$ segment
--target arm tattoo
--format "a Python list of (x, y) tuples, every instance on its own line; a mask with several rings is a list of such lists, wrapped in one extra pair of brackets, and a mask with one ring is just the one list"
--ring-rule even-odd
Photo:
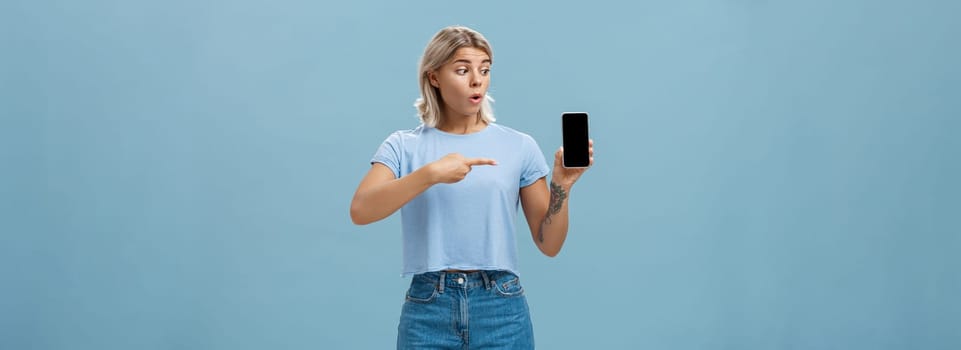
[(558, 213), (561, 209), (564, 201), (568, 195), (564, 188), (557, 184), (552, 181), (550, 184), (551, 190), (550, 202), (547, 214), (545, 218), (545, 223), (550, 224), (551, 222), (551, 216)]
[(564, 200), (568, 197), (568, 193), (563, 188), (552, 181), (550, 185), (551, 194), (550, 198), (549, 207), (540, 230), (538, 233), (538, 240), (543, 243), (543, 224), (551, 224), (552, 216), (560, 211), (563, 205)]

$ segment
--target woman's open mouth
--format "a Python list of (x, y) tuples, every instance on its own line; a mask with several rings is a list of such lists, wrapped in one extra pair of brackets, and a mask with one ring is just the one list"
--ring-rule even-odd
[(483, 101), (483, 95), (481, 94), (473, 94), (475, 95), (471, 95), (469, 99), (473, 104), (477, 104)]

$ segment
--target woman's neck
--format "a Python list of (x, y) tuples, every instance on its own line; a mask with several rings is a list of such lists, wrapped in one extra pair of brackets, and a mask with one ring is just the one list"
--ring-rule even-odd
[(483, 130), (487, 125), (480, 116), (476, 116), (472, 117), (453, 117), (455, 118), (441, 117), (436, 126), (437, 129), (448, 133), (457, 134), (467, 134), (477, 132)]

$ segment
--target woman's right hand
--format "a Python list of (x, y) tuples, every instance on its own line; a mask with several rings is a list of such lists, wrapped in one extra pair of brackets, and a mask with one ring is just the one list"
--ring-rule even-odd
[(433, 162), (428, 165), (435, 183), (445, 183), (449, 184), (458, 182), (464, 179), (471, 170), (473, 166), (482, 165), (496, 165), (496, 161), (488, 158), (467, 158), (457, 153), (450, 153), (438, 160)]

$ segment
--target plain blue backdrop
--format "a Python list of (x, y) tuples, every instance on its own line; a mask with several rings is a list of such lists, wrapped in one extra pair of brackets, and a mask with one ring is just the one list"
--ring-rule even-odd
[(547, 349), (961, 349), (961, 160), (961, 51), (958, 1), (723, 1), (447, 2), (256, 0), (212, 1), (12, 1), (0, 5), (0, 349), (391, 349), (407, 280), (400, 277), (400, 224), (398, 215), (364, 227), (350, 224), (349, 201), (376, 148), (392, 130), (416, 127), (417, 61), (431, 35), (444, 26), (461, 23), (483, 32), (495, 48), (491, 92), (500, 123), (532, 134), (549, 158), (560, 144), (560, 114), (565, 111), (590, 111), (597, 163), (573, 189), (571, 230), (563, 252), (553, 260), (540, 254), (525, 231), (519, 235), (520, 268), (532, 311), (537, 344)]

